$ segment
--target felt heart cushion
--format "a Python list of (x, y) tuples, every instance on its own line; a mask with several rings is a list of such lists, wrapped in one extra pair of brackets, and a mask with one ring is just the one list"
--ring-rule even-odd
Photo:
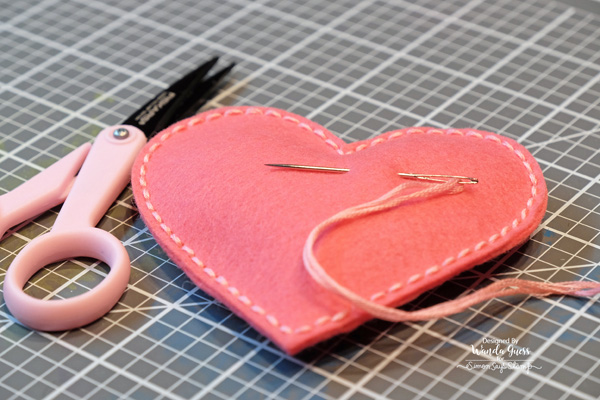
[[(140, 154), (133, 168), (132, 184), (137, 205), (146, 225), (169, 256), (198, 286), (222, 302), (291, 355), (312, 344), (353, 328), (372, 317), (316, 283), (303, 267), (302, 248), (310, 231), (320, 222), (346, 208), (368, 202), (406, 181), (397, 172), (462, 175), (479, 178), (479, 184), (466, 186), (460, 194), (439, 196), (412, 202), (340, 225), (317, 243), (316, 255), (332, 277), (363, 297), (388, 306), (399, 306), (454, 276), (525, 241), (539, 223), (546, 209), (547, 191), (540, 168), (531, 155), (516, 141), (491, 133), (467, 129), (410, 128), (389, 132), (369, 140), (347, 144), (315, 122), (281, 110), (256, 107), (231, 107), (204, 112), (174, 125), (154, 137)], [(301, 171), (268, 167), (264, 163), (287, 163), (350, 168), (346, 174)]]

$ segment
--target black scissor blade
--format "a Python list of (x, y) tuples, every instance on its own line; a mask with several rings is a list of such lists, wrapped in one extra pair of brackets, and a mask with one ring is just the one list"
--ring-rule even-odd
[(211, 99), (220, 88), (220, 83), (229, 73), (234, 67), (236, 63), (231, 63), (231, 64), (217, 72), (202, 82), (194, 89), (197, 94), (196, 99), (188, 104), (187, 109), (182, 109), (177, 118), (179, 120), (187, 118), (193, 115), (210, 99)]
[(123, 124), (136, 126), (144, 132), (148, 138), (174, 122), (173, 115), (179, 114), (178, 109), (189, 104), (190, 98), (194, 97), (191, 88), (198, 85), (218, 61), (218, 56), (200, 66), (177, 81), (168, 88), (162, 91), (128, 118)]
[(213, 97), (220, 88), (221, 81), (225, 78), (235, 65), (235, 63), (232, 63), (211, 76), (199, 85), (195, 90), (198, 95), (197, 99), (189, 103), (187, 109), (182, 109), (180, 113), (177, 115), (176, 120), (181, 120), (189, 117), (195, 114), (207, 101)]

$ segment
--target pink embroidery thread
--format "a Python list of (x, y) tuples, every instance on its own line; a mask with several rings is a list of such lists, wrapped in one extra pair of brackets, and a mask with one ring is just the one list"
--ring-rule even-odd
[[(268, 313), (261, 307), (255, 304), (246, 296), (234, 296), (232, 292), (241, 293), (237, 288), (231, 286), (225, 278), (218, 275), (210, 268), (205, 265), (195, 256), (195, 252), (181, 241), (164, 222), (152, 204), (146, 178), (149, 163), (153, 153), (167, 140), (174, 134), (182, 132), (191, 127), (223, 117), (233, 117), (239, 115), (265, 115), (277, 118), (298, 125), (302, 124), (299, 128), (307, 132), (311, 132), (340, 154), (350, 154), (387, 141), (401, 137), (406, 134), (444, 134), (465, 136), (485, 140), (490, 140), (503, 145), (517, 155), (530, 174), (531, 188), (531, 195), (525, 207), (520, 214), (522, 220), (509, 224), (500, 231), (505, 235), (509, 229), (517, 227), (527, 216), (537, 192), (535, 178), (532, 173), (532, 169), (522, 153), (512, 147), (508, 142), (504, 142), (492, 135), (484, 136), (477, 132), (467, 131), (466, 133), (452, 129), (448, 130), (411, 128), (412, 129), (394, 131), (384, 138), (377, 138), (368, 144), (363, 143), (345, 152), (333, 141), (327, 138), (321, 129), (316, 129), (305, 123), (300, 123), (297, 118), (271, 110), (264, 111), (260, 108), (249, 108), (245, 111), (238, 109), (231, 109), (222, 114), (218, 113), (209, 114), (205, 117), (200, 116), (191, 118), (175, 125), (159, 137), (160, 142), (153, 144), (144, 156), (139, 179), (146, 206), (163, 230), (192, 261), (212, 279), (228, 289), (230, 294), (253, 311), (262, 316), (272, 325), (280, 328), (281, 332), (297, 334), (307, 332), (326, 323), (341, 321), (349, 314), (349, 309), (341, 311), (331, 316), (324, 316), (319, 318), (311, 325), (304, 325), (295, 329), (280, 324), (276, 317)], [(478, 243), (471, 248), (462, 249), (456, 257), (449, 257), (439, 266), (433, 266), (427, 269), (426, 275), (432, 275), (444, 267), (472, 252), (480, 250), (489, 243), (495, 242), (501, 235), (495, 234), (489, 238)], [(389, 294), (401, 289), (405, 284), (397, 282), (384, 291), (373, 295), (378, 298), (382, 297), (379, 293)], [(407, 278), (406, 285), (416, 282), (423, 277), (420, 273)]]
[[(377, 292), (367, 300), (339, 283), (329, 275), (317, 259), (314, 250), (316, 242), (326, 231), (330, 232), (337, 223), (358, 219), (364, 216), (388, 210), (414, 199), (428, 199), (436, 195), (461, 193), (465, 188), (455, 179), (444, 183), (431, 185), (416, 183), (401, 184), (376, 200), (345, 209), (317, 225), (309, 234), (303, 250), (303, 257), (305, 268), (315, 281), (327, 290), (343, 297), (357, 307), (378, 318), (394, 322), (435, 319), (454, 314), (482, 301), (496, 297), (517, 294), (542, 295), (556, 294), (590, 296), (600, 292), (600, 284), (593, 282), (576, 282), (545, 283), (516, 279), (509, 279), (498, 281), (467, 296), (416, 311), (405, 311), (375, 303), (387, 293)], [(425, 187), (421, 190), (402, 195), (408, 188)], [(436, 272), (440, 269), (436, 266), (426, 270), (426, 276)], [(441, 264), (444, 266), (454, 262), (457, 258), (449, 257)], [(410, 276), (408, 283), (421, 279), (422, 274)], [(504, 236), (510, 227), (506, 226), (501, 231), (500, 236)], [(459, 253), (458, 258), (468, 254), (469, 250), (464, 250)]]

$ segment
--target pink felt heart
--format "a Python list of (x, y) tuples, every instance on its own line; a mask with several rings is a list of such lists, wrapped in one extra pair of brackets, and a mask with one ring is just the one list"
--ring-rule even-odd
[[(459, 273), (500, 254), (525, 241), (539, 223), (546, 209), (547, 191), (540, 168), (531, 155), (518, 143), (498, 135), (467, 129), (410, 128), (389, 132), (370, 140), (347, 144), (314, 122), (282, 110), (254, 107), (232, 107), (209, 111), (178, 123), (153, 138), (140, 154), (134, 166), (132, 179), (135, 198), (141, 215), (158, 242), (198, 286), (222, 302), (289, 353), (296, 353), (305, 347), (358, 326), (371, 317), (315, 282), (303, 267), (302, 250), (309, 233), (317, 224), (343, 209), (373, 200), (406, 180), (395, 173), (402, 172), (471, 176), (480, 179), (477, 185), (468, 185), (462, 193), (415, 201), (341, 225), (317, 242), (316, 255), (332, 277), (363, 297), (390, 306), (401, 305)], [(350, 168), (350, 173), (338, 174), (278, 169), (263, 165), (267, 163), (289, 163)]]

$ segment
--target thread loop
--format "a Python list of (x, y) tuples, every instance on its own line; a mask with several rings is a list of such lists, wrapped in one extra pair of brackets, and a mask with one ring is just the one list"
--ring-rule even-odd
[[(389, 321), (396, 322), (437, 319), (463, 311), (469, 307), (486, 300), (502, 296), (521, 294), (544, 296), (554, 294), (578, 296), (591, 296), (600, 293), (600, 283), (594, 282), (581, 282), (577, 281), (554, 283), (539, 282), (517, 279), (504, 279), (495, 282), (466, 296), (415, 311), (405, 311), (379, 304), (374, 301), (384, 296), (374, 296), (370, 300), (360, 296), (331, 277), (317, 259), (314, 250), (315, 244), (326, 230), (331, 230), (336, 225), (343, 221), (353, 220), (367, 215), (384, 211), (407, 203), (411, 201), (425, 200), (441, 195), (448, 195), (460, 193), (464, 190), (464, 185), (460, 184), (458, 179), (452, 179), (443, 183), (437, 184), (409, 183), (401, 184), (375, 200), (345, 209), (317, 225), (310, 233), (305, 243), (303, 251), (303, 259), (305, 268), (314, 280), (327, 290), (344, 298), (357, 307), (378, 318)], [(407, 194), (402, 194), (413, 188), (423, 188)]]

